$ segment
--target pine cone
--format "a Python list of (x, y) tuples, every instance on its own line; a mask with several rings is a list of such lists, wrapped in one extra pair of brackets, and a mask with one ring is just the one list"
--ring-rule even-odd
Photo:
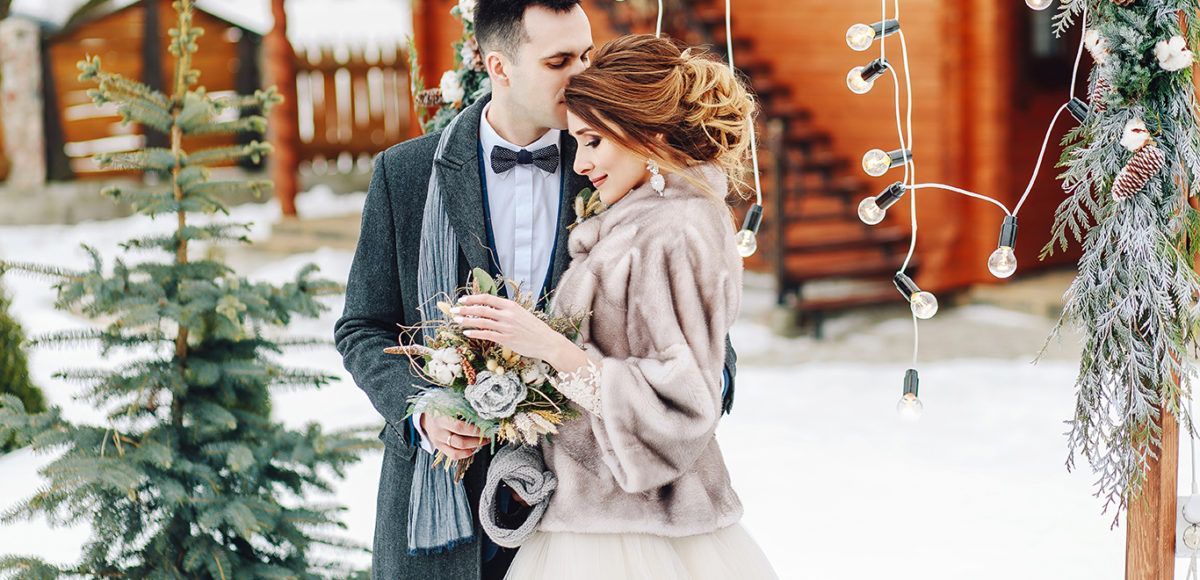
[(1097, 80), (1089, 96), (1089, 101), (1093, 111), (1098, 113), (1106, 111), (1108, 106), (1104, 99), (1105, 96), (1112, 91), (1112, 86), (1109, 80), (1101, 75)]
[(1112, 195), (1114, 199), (1119, 201), (1124, 200), (1141, 191), (1152, 177), (1165, 166), (1165, 156), (1152, 140), (1141, 147), (1118, 173), (1113, 184)]
[(440, 88), (431, 88), (417, 93), (416, 98), (417, 103), (424, 107), (430, 108), (439, 106), (442, 102), (442, 96)]

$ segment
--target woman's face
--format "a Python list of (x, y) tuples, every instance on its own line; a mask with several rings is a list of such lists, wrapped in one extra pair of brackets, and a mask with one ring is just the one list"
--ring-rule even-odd
[(575, 172), (590, 179), (594, 189), (601, 193), (601, 199), (609, 203), (615, 202), (631, 190), (639, 186), (649, 178), (645, 160), (600, 134), (572, 112), (568, 111), (567, 119), (568, 131), (576, 139), (578, 146), (573, 168)]

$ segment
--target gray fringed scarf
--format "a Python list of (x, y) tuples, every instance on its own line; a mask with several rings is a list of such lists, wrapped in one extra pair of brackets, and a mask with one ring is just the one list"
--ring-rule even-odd
[[(410, 497), (408, 520), (408, 554), (413, 555), (438, 553), (474, 539), (473, 519), (466, 491), (462, 483), (455, 480), (454, 470), (432, 469), (433, 455), (418, 448)], [(438, 296), (453, 297), (456, 293), (458, 266), (458, 243), (450, 223), (438, 182), (437, 163), (461, 116), (454, 118), (444, 130), (435, 153), (424, 211), (419, 251), (418, 293), (424, 300), (419, 309), (424, 320), (433, 320), (440, 316), (436, 306)], [(426, 343), (433, 338), (432, 330), (427, 327), (422, 333)]]

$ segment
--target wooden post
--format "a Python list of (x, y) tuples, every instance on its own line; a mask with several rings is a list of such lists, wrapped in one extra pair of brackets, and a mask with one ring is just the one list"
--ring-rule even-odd
[(1160, 414), (1161, 436), (1161, 446), (1158, 452), (1158, 459), (1152, 461), (1140, 497), (1130, 499), (1127, 516), (1126, 580), (1174, 580), (1179, 433), (1177, 418), (1165, 411)]
[(272, 109), (269, 119), (269, 138), (273, 151), (270, 167), (271, 178), (274, 183), (275, 195), (279, 202), (282, 216), (294, 218), (297, 214), (295, 199), (298, 192), (299, 152), (298, 112), (296, 83), (297, 76), (294, 50), (287, 37), (287, 19), (284, 0), (271, 0), (271, 9), (275, 24), (264, 39), (266, 55), (265, 64), (269, 81), (276, 86), (284, 101)]

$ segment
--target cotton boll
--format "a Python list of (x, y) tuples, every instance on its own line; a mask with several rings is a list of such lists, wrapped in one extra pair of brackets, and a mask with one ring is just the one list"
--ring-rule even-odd
[(1169, 71), (1177, 71), (1191, 66), (1193, 59), (1193, 52), (1188, 50), (1186, 40), (1181, 36), (1176, 35), (1167, 40), (1156, 42), (1154, 53), (1162, 69)]
[(1128, 121), (1123, 130), (1123, 135), (1119, 143), (1129, 151), (1137, 151), (1146, 143), (1150, 136), (1145, 124), (1140, 118), (1135, 118)]
[(453, 71), (446, 71), (443, 75), (440, 81), (440, 88), (443, 102), (450, 104), (460, 102), (465, 96), (465, 90), (462, 86), (455, 72)]
[(1107, 40), (1096, 29), (1088, 29), (1085, 34), (1084, 39), (1085, 46), (1095, 62), (1102, 65), (1106, 60), (1109, 54), (1108, 44)]
[(474, 23), (474, 12), (476, 5), (476, 0), (460, 0), (458, 5), (462, 18), (465, 22)]

